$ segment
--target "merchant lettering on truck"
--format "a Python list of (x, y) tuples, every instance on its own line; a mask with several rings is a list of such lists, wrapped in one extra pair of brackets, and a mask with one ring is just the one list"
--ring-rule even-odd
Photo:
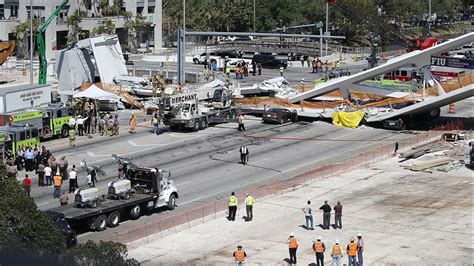
[(194, 93), (194, 94), (180, 96), (171, 98), (171, 104), (175, 104), (184, 102), (189, 101), (195, 101), (197, 98), (197, 94)]

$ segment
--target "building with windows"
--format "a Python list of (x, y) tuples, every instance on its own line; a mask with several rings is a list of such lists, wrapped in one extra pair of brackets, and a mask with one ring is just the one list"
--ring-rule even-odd
[[(92, 31), (105, 18), (111, 19), (115, 28), (115, 32), (119, 37), (122, 44), (127, 38), (127, 34), (124, 29), (124, 25), (126, 21), (125, 11), (132, 15), (131, 20), (140, 15), (144, 20), (145, 25), (139, 37), (139, 47), (142, 49), (154, 49), (161, 48), (162, 40), (162, 0), (108, 0), (108, 2), (103, 0), (69, 0), (58, 16), (52, 21), (46, 30), (44, 38), (46, 51), (46, 58), (49, 60), (54, 57), (54, 51), (66, 48), (67, 42), (68, 29), (66, 22), (67, 18), (78, 10), (82, 15), (82, 20), (79, 25), (81, 29), (81, 34), (86, 37), (91, 36)], [(12, 32), (15, 26), (22, 22), (28, 21), (31, 13), (43, 23), (63, 0), (0, 0), (0, 40), (4, 41), (15, 40), (14, 35)], [(30, 2), (34, 3), (30, 9)]]

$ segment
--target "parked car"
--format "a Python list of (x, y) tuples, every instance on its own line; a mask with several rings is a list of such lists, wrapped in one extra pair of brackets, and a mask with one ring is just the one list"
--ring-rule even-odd
[(70, 227), (64, 215), (60, 213), (49, 211), (44, 212), (49, 216), (52, 221), (58, 226), (66, 240), (66, 247), (70, 248), (71, 247), (75, 246), (77, 243), (77, 235), (75, 231)]
[(114, 112), (120, 109), (124, 109), (125, 108), (123, 103), (121, 101), (113, 100), (99, 100), (98, 103), (98, 110), (101, 111), (112, 111)]
[(277, 59), (275, 55), (256, 54), (258, 55), (254, 55), (252, 61), (256, 63), (256, 64), (260, 63), (263, 68), (278, 68), (282, 65), (286, 70), (288, 63), (287, 65), (287, 60), (279, 59)]
[(298, 116), (296, 110), (291, 111), (285, 108), (271, 108), (267, 110), (266, 110), (263, 115), (262, 120), (263, 123), (277, 123), (281, 124), (287, 122), (297, 122)]

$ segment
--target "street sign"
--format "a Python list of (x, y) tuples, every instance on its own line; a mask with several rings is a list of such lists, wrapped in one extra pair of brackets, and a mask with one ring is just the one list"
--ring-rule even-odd
[(454, 68), (458, 68), (469, 69), (474, 70), (474, 59), (455, 58), (451, 57), (447, 57), (431, 56), (431, 65), (434, 66), (450, 67)]
[(315, 22), (315, 27), (316, 29), (321, 28), (323, 27), (323, 23), (321, 21), (316, 23)]

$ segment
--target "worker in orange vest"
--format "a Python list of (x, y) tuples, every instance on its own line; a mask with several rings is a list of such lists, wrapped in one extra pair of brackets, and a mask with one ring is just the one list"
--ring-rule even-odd
[(348, 257), (348, 266), (357, 266), (356, 258), (357, 252), (357, 244), (352, 236), (350, 239), (350, 243), (347, 244), (347, 248), (346, 249)]
[(343, 250), (339, 244), (339, 242), (336, 238), (335, 244), (332, 247), (330, 251), (330, 254), (332, 258), (332, 266), (340, 266), (341, 259), (343, 256)]
[(290, 233), (290, 235), (287, 242), (288, 243), (290, 258), (290, 264), (297, 264), (296, 253), (298, 247), (298, 243), (295, 237), (294, 238), (294, 233)]
[(363, 253), (365, 245), (363, 239), (362, 240), (362, 235), (359, 233), (357, 236), (358, 240), (357, 241), (357, 252), (358, 266), (363, 266)]
[(245, 259), (247, 255), (242, 249), (242, 247), (240, 244), (238, 247), (237, 245), (237, 249), (238, 250), (234, 251), (233, 256), (235, 260), (236, 265), (239, 266), (243, 266), (245, 262)]
[(59, 167), (56, 173), (53, 178), (54, 194), (54, 198), (59, 198), (61, 193), (62, 177), (60, 174), (59, 169)]
[(316, 241), (313, 243), (313, 251), (315, 252), (316, 258), (316, 265), (319, 266), (324, 266), (324, 253), (326, 249), (324, 244), (321, 239), (322, 239), (321, 236), (318, 236)]

